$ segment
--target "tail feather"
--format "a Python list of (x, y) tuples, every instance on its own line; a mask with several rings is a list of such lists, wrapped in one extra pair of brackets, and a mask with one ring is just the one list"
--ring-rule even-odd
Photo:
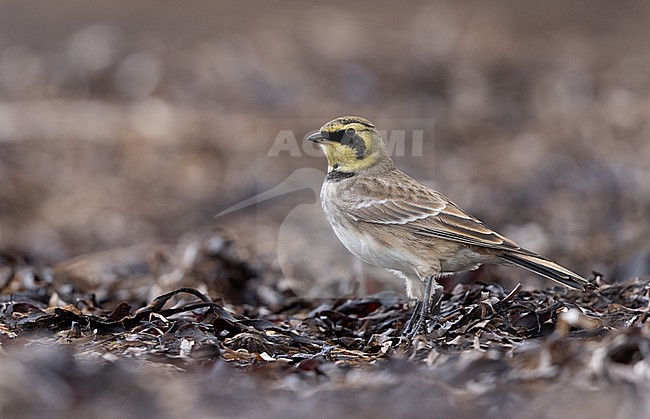
[(579, 275), (549, 260), (537, 255), (533, 255), (516, 253), (506, 253), (502, 255), (503, 259), (516, 265), (536, 273), (547, 278), (555, 281), (567, 287), (583, 291), (591, 285), (586, 279)]

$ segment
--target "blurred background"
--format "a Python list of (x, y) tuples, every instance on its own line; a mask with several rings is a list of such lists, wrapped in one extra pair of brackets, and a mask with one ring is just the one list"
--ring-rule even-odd
[[(352, 280), (365, 278), (361, 291), (373, 292), (385, 287), (404, 288), (387, 273), (359, 266), (333, 236), (322, 215), (317, 196), (326, 166), (325, 159), (302, 145), (303, 136), (334, 117), (349, 114), (366, 116), (385, 130), (405, 130), (407, 142), (414, 130), (424, 130), (422, 154), (399, 157), (400, 168), (437, 189), (502, 233), (588, 277), (594, 269), (614, 282), (650, 272), (650, 77), (650, 4), (641, 1), (621, 3), (593, 1), (413, 2), (399, 5), (389, 1), (312, 3), (247, 1), (223, 2), (132, 1), (91, 3), (80, 1), (0, 2), (0, 247), (5, 255), (52, 266), (86, 255), (110, 253), (118, 259), (139, 246), (180, 244), (190, 236), (225, 228), (233, 238), (276, 277), (300, 296), (350, 293)], [(530, 286), (551, 286), (518, 269), (487, 268), (471, 275), (482, 280), (521, 281)], [(221, 211), (282, 184), (274, 198), (217, 218)], [(279, 138), (294, 148), (270, 153)]]

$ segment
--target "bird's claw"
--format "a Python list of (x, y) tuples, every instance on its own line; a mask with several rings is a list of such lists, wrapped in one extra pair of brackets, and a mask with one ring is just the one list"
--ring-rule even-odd
[[(410, 341), (412, 339), (417, 335), (426, 331), (425, 325), (427, 317), (437, 317), (440, 311), (443, 294), (442, 287), (436, 287), (434, 294), (430, 297), (426, 298), (422, 301), (418, 301), (410, 318), (406, 324), (402, 333), (403, 337)], [(425, 292), (426, 297), (430, 295), (432, 286), (431, 282), (427, 281)]]

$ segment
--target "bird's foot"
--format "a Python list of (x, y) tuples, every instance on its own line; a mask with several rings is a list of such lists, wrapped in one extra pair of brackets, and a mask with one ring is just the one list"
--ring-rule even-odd
[(422, 326), (423, 320), (420, 315), (421, 313), (421, 307), (423, 303), (422, 301), (417, 301), (412, 314), (410, 318), (407, 322), (402, 332), (402, 336), (409, 339), (413, 337), (419, 330)]
[(434, 303), (430, 305), (430, 315), (435, 318), (439, 316), (441, 308), (442, 300), (444, 293), (444, 288), (441, 286), (436, 286), (433, 294), (430, 300)]
[[(439, 314), (444, 293), (442, 287), (436, 286), (432, 296), (422, 301), (417, 302), (412, 315), (406, 324), (402, 333), (402, 337), (410, 341), (412, 339), (417, 335), (422, 333), (426, 333), (426, 320), (428, 316), (435, 321)], [(425, 295), (430, 295), (432, 284), (427, 283), (427, 290), (425, 291)]]

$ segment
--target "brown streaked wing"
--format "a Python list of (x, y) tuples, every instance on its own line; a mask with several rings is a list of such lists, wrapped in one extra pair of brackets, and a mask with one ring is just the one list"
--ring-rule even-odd
[(379, 224), (401, 225), (405, 226), (410, 223), (430, 217), (438, 214), (440, 210), (434, 207), (428, 207), (412, 205), (406, 202), (394, 199), (382, 199), (384, 200), (368, 199), (370, 200), (361, 201), (349, 212), (356, 220), (361, 221)]
[(358, 180), (356, 189), (366, 193), (362, 195), (356, 194), (347, 204), (349, 214), (357, 220), (380, 224), (404, 225), (439, 214), (446, 207), (446, 202), (432, 191), (423, 185), (411, 182), (401, 184), (397, 187), (388, 186), (383, 182), (372, 178)]
[(482, 222), (463, 211), (453, 203), (449, 202), (447, 206), (436, 217), (424, 219), (419, 222), (413, 223), (409, 226), (416, 234), (441, 238), (455, 241), (470, 245), (513, 251), (523, 251), (520, 246), (484, 225)]
[(412, 180), (406, 186), (403, 182), (401, 188), (387, 188), (372, 179), (366, 179), (364, 190), (376, 192), (373, 196), (355, 197), (355, 201), (348, 213), (357, 220), (370, 223), (391, 225), (421, 236), (434, 237), (476, 246), (519, 252), (526, 254), (535, 254), (522, 248), (515, 243), (487, 227), (480, 221), (465, 212), (442, 195)]

